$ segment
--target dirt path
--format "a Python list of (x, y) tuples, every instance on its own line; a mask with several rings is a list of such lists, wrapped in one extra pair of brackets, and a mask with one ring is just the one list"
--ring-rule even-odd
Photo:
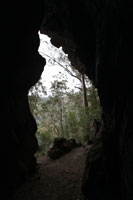
[(78, 148), (74, 148), (71, 152), (56, 160), (52, 160), (45, 156), (46, 157), (40, 157), (38, 160), (38, 167), (39, 165), (38, 171), (33, 177), (28, 179), (27, 182), (22, 185), (17, 192), (14, 197), (13, 200), (82, 200), (83, 198), (81, 192), (81, 186), (82, 176), (85, 164), (86, 154), (85, 149), (82, 147)]

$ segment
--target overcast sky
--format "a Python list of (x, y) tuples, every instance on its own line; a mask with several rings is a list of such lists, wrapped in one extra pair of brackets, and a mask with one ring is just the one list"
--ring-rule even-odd
[[(79, 84), (79, 81), (71, 76), (60, 66), (56, 64), (53, 65), (49, 64), (47, 58), (46, 60), (46, 64), (44, 70), (44, 72), (42, 74), (42, 80), (44, 81), (44, 85), (46, 86), (48, 94), (49, 94), (49, 90), (51, 86), (51, 81), (55, 80), (54, 79), (53, 76), (54, 76), (60, 72), (64, 73), (67, 77), (68, 81), (68, 87), (70, 87), (70, 89), (76, 89), (73, 87), (77, 84)], [(46, 54), (50, 56), (55, 58), (59, 56), (58, 53), (59, 52), (63, 53), (62, 50), (62, 48), (57, 48), (51, 44), (50, 39), (48, 36), (41, 34), (39, 34), (40, 40), (40, 46), (38, 50), (40, 54), (44, 57), (44, 54)], [(69, 62), (68, 60), (67, 62)]]

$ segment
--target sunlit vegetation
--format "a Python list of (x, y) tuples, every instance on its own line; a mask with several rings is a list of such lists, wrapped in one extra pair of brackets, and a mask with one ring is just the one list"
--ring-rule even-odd
[(60, 72), (56, 75), (51, 83), (50, 94), (46, 95), (47, 93), (46, 88), (43, 83), (41, 79), (35, 86), (30, 89), (29, 94), (29, 102), (32, 113), (36, 120), (38, 128), (36, 135), (38, 140), (39, 148), (39, 154), (46, 154), (49, 149), (52, 145), (55, 137), (75, 138), (79, 142), (84, 143), (89, 140), (93, 140), (94, 136), (94, 132), (92, 126), (94, 119), (101, 120), (101, 114), (102, 110), (100, 104), (99, 98), (97, 92), (97, 90), (94, 86), (89, 80), (86, 75), (79, 73), (70, 63), (67, 58), (65, 54), (64, 54), (59, 51), (59, 55), (55, 58), (51, 56), (47, 56), (48, 61), (53, 65), (58, 64), (63, 67), (68, 74), (79, 80), (79, 84), (75, 86), (75, 90), (71, 89), (68, 85), (68, 80), (66, 76)]

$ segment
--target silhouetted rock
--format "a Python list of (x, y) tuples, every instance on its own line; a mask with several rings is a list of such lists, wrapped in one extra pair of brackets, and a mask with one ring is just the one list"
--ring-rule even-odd
[(71, 146), (73, 149), (76, 145), (76, 140), (74, 138), (70, 138), (72, 139), (69, 139), (69, 141), (71, 145)]
[(82, 143), (78, 142), (75, 144), (75, 147), (82, 147)]
[(64, 155), (65, 153), (59, 148), (54, 146), (54, 147), (51, 148), (47, 153), (48, 157), (50, 157), (52, 159), (56, 159)]
[(52, 159), (56, 159), (60, 157), (66, 153), (70, 151), (71, 151), (71, 145), (69, 141), (67, 139), (63, 138), (55, 138), (53, 146), (48, 152), (47, 154), (49, 158), (50, 157)]
[(65, 138), (55, 138), (53, 146), (48, 152), (47, 154), (49, 158), (50, 157), (51, 159), (55, 159), (58, 158), (67, 153), (71, 151), (73, 149), (71, 148), (80, 147), (83, 145), (81, 143), (77, 143), (75, 139), (72, 139), (74, 138), (68, 140)]
[[(92, 199), (96, 199), (101, 195), (105, 194), (106, 197), (107, 193), (106, 183), (105, 185), (104, 183), (105, 179), (104, 175), (105, 171), (104, 167), (104, 163), (102, 159), (103, 151), (103, 147), (101, 141), (97, 141), (91, 148), (87, 156), (86, 165), (83, 177), (82, 190), (85, 195), (89, 198)], [(96, 185), (99, 184), (99, 187), (96, 188)], [(89, 186), (89, 195), (87, 189)], [(98, 168), (96, 167), (97, 165), (98, 167)], [(104, 187), (103, 185), (104, 184)]]
[(78, 143), (74, 138), (72, 138), (68, 140), (71, 145), (72, 148), (79, 147), (83, 146), (82, 145), (79, 141)]
[(90, 145), (94, 143), (94, 141), (92, 140), (88, 140), (87, 144)]
[(68, 140), (64, 138), (55, 138), (54, 142), (53, 147), (56, 147), (60, 149), (66, 153), (70, 151), (71, 149), (71, 145), (69, 141), (70, 140)]

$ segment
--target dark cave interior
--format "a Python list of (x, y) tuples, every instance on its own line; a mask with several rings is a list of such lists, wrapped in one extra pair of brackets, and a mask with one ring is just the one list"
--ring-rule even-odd
[(1, 7), (3, 11), (1, 29), (1, 64), (2, 62), (1, 71), (1, 114), (1, 168), (1, 195), (2, 199), (7, 199), (28, 174), (34, 170), (36, 163), (34, 155), (37, 149), (37, 142), (35, 136), (36, 128), (36, 124), (30, 112), (27, 96), (29, 88), (36, 83), (41, 75), (46, 61), (39, 55), (37, 50), (39, 45), (38, 30), (52, 38), (52, 42), (56, 47), (63, 46), (64, 52), (68, 54), (71, 61), (76, 66), (79, 71), (86, 73), (98, 89), (98, 92), (103, 110), (104, 130), (102, 134), (102, 148), (95, 155), (89, 154), (87, 159), (82, 189), (87, 199), (91, 197), (92, 200), (97, 198), (113, 200), (116, 199), (125, 199), (129, 200), (133, 199), (133, 123), (132, 118), (133, 108), (132, 99), (133, 101), (132, 88), (133, 83), (132, 74), (132, 55), (133, 33), (132, 28), (133, 2), (130, 0), (125, 1), (113, 0), (104, 1), (106, 0), (94, 1), (90, 0), (78, 1), (60, 0), (56, 1), (52, 0), (26, 1), (12, 2), (8, 0), (2, 4)]

